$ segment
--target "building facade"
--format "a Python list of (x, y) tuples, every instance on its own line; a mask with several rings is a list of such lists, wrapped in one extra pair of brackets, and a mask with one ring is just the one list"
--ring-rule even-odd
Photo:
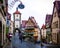
[(26, 23), (25, 28), (25, 32), (26, 32), (34, 37), (35, 40), (39, 39), (38, 38), (38, 32), (39, 30), (35, 19), (33, 18), (35, 17), (29, 17), (28, 21)]
[(1, 30), (0, 35), (0, 40), (2, 47), (6, 41), (6, 21), (0, 11), (0, 23), (1, 21), (0, 25), (1, 23), (0, 28), (1, 29), (0, 32)]
[(55, 44), (60, 44), (60, 1), (55, 0), (57, 1), (54, 2), (53, 12), (52, 25), (52, 42)]
[(13, 12), (14, 22), (14, 29), (18, 28), (20, 31), (21, 27), (21, 14), (18, 10), (18, 7), (14, 13)]
[(25, 27), (27, 20), (22, 20), (22, 30), (21, 28), (22, 32), (25, 32)]
[(52, 33), (51, 28), (52, 16), (51, 14), (47, 14), (46, 17), (45, 21), (46, 27), (46, 33), (47, 37), (46, 35), (47, 43), (50, 43), (52, 39), (51, 38), (51, 31)]
[(5, 16), (6, 18), (6, 13), (8, 10), (7, 11), (8, 0), (0, 0), (0, 23), (1, 21), (0, 25), (1, 23), (0, 28), (1, 29), (0, 32), (1, 30), (0, 35), (0, 47), (3, 47), (5, 45), (7, 37), (6, 39), (6, 20)]
[(41, 39), (44, 43), (46, 40), (46, 27), (43, 23), (41, 30)]
[(12, 21), (10, 21), (10, 23), (9, 32), (13, 34), (13, 29), (14, 27), (13, 26), (14, 22)]

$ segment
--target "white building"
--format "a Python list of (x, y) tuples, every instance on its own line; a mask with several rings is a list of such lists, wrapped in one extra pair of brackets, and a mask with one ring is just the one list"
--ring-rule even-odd
[(17, 8), (16, 11), (13, 13), (14, 17), (13, 15), (14, 19), (14, 29), (17, 28), (19, 28), (20, 30), (21, 24), (21, 14), (18, 10)]
[(41, 29), (41, 31), (42, 39), (46, 39), (46, 29), (44, 24)]
[(40, 32), (40, 28), (37, 28), (38, 34), (37, 42), (38, 41), (40, 41), (41, 37)]

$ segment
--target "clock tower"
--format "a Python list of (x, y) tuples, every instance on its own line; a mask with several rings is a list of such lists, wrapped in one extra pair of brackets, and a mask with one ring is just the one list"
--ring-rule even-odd
[(14, 29), (18, 28), (19, 30), (21, 26), (21, 14), (18, 10), (18, 7), (14, 13), (13, 12), (14, 24)]

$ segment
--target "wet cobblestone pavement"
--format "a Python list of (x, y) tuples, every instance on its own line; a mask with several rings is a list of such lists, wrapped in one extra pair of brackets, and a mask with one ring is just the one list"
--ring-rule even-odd
[(42, 46), (40, 44), (36, 44), (28, 41), (22, 41), (22, 44), (20, 40), (19, 41), (19, 36), (18, 35), (14, 35), (16, 36), (13, 36), (10, 44), (6, 46), (6, 48), (60, 48), (60, 46), (44, 46), (40, 47)]

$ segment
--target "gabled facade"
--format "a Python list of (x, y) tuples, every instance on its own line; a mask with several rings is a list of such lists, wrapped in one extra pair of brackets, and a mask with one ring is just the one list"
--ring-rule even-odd
[(41, 29), (42, 39), (46, 39), (46, 25), (45, 27), (44, 23)]
[(41, 38), (42, 42), (46, 42), (46, 26), (43, 24), (41, 28)]
[(60, 1), (55, 0), (57, 1), (54, 2), (53, 14), (52, 23), (52, 42), (55, 44), (60, 44)]
[(28, 21), (26, 23), (25, 28), (25, 32), (30, 33), (28, 34), (32, 34), (32, 35), (37, 41), (38, 36), (38, 32), (39, 30), (35, 19), (33, 18), (35, 17), (29, 17)]

